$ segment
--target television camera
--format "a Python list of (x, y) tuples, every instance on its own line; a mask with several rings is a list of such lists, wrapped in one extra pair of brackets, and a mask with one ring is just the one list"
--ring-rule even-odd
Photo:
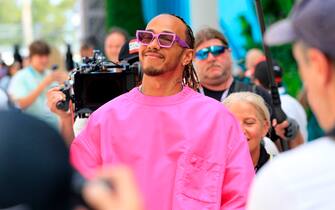
[(95, 50), (92, 57), (84, 57), (81, 64), (76, 64), (76, 68), (70, 72), (70, 78), (64, 85), (61, 90), (65, 95), (67, 99), (57, 102), (56, 107), (61, 110), (67, 111), (72, 100), (74, 104), (74, 109), (75, 115), (81, 118), (86, 118), (103, 104), (120, 95), (127, 92), (139, 84), (141, 80), (141, 73), (138, 58), (130, 60), (125, 59), (117, 64), (107, 60), (98, 50)]

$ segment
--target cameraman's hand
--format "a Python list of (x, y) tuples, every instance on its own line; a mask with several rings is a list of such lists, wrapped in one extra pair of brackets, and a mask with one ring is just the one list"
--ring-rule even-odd
[(279, 124), (277, 122), (275, 118), (273, 121), (273, 126), (275, 129), (276, 135), (277, 135), (282, 139), (286, 141), (288, 141), (289, 148), (294, 148), (304, 143), (303, 137), (300, 131), (299, 126), (295, 120), (291, 118), (286, 118), (288, 119)]
[(287, 118), (285, 121), (279, 124), (277, 124), (276, 120), (273, 121), (273, 125), (275, 129), (277, 135), (281, 138), (285, 140), (290, 141), (294, 139), (297, 135), (299, 131), (299, 126), (297, 122), (293, 119), (291, 118)]
[(71, 116), (72, 116), (70, 111), (65, 111), (61, 110), (56, 107), (57, 102), (67, 99), (64, 93), (60, 91), (60, 87), (54, 87), (47, 92), (47, 104), (50, 110), (61, 118), (61, 120), (68, 119), (68, 117), (71, 121)]
[(276, 119), (274, 119), (272, 123), (272, 125), (275, 130), (276, 135), (280, 137), (282, 139), (286, 140), (285, 134), (285, 130), (288, 126), (289, 124), (287, 120), (283, 121), (282, 123), (278, 124)]
[[(143, 210), (143, 205), (132, 174), (130, 170), (123, 166), (117, 166), (119, 167), (105, 168), (101, 172), (95, 179), (91, 181), (85, 186), (84, 191), (84, 198), (88, 204), (92, 207), (97, 210)], [(104, 182), (109, 182), (111, 186), (107, 186), (109, 185)]]

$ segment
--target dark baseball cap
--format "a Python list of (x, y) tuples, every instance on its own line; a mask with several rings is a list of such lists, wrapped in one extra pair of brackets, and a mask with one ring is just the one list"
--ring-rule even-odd
[(136, 39), (132, 39), (128, 41), (123, 45), (123, 46), (120, 51), (119, 56), (119, 61), (123, 61), (124, 60), (131, 64), (132, 64), (135, 62), (139, 61), (139, 53), (138, 55), (140, 45), (137, 41)]
[[(255, 66), (254, 79), (257, 79), (262, 85), (264, 87), (268, 89), (269, 89), (270, 85), (270, 81), (268, 75), (268, 68), (267, 63), (266, 61), (262, 61)], [(273, 71), (275, 79), (275, 82), (280, 86), (281, 86), (282, 80), (282, 69), (276, 61), (273, 61)]]
[(31, 116), (14, 111), (0, 111), (0, 169), (1, 173), (0, 180), (0, 209), (4, 208), (19, 209), (43, 210), (70, 209), (70, 185), (72, 177), (72, 169), (69, 163), (69, 155), (68, 150), (62, 138), (59, 133), (44, 122)]
[(332, 58), (335, 58), (335, 0), (299, 0), (294, 6), (290, 15), (288, 18), (278, 22), (269, 27), (265, 34), (264, 40), (267, 45), (271, 46), (289, 43), (300, 40), (307, 44), (308, 46), (319, 49), (324, 53)]

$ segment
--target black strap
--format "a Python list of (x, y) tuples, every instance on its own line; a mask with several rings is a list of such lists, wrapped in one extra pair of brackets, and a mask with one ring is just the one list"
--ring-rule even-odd
[(249, 85), (242, 83), (244, 82), (236, 81), (234, 80), (229, 90), (229, 94), (232, 93), (246, 91), (254, 92), (254, 88), (253, 86), (255, 85)]
[(259, 159), (256, 166), (254, 167), (256, 174), (260, 168), (270, 159), (270, 155), (267, 152), (265, 148), (264, 143), (262, 144), (261, 142), (260, 149), (260, 154)]

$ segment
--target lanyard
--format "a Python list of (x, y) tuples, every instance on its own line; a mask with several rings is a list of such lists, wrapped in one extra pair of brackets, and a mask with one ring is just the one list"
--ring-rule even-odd
[[(228, 87), (222, 94), (220, 101), (222, 102), (228, 95), (229, 89)], [(199, 87), (199, 92), (204, 95), (205, 95), (205, 93), (203, 87)]]

